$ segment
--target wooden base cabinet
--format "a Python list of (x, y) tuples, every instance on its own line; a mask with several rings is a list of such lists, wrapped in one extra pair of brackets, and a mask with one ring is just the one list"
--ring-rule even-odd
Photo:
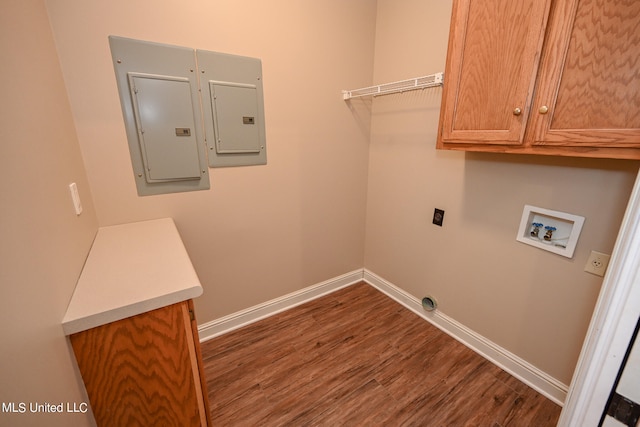
[(203, 374), (202, 362), (192, 301), (188, 300), (70, 335), (71, 342), (88, 394), (93, 412), (98, 426), (210, 426), (210, 417), (206, 385)]
[(640, 159), (640, 2), (632, 0), (454, 0), (437, 148), (444, 149), (609, 158)]

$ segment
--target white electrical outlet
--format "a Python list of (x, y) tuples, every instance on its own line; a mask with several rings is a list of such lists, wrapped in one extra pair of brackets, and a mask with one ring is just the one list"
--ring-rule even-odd
[(585, 266), (584, 271), (600, 276), (604, 276), (606, 270), (610, 259), (610, 255), (602, 253), (596, 251), (592, 251), (589, 257)]

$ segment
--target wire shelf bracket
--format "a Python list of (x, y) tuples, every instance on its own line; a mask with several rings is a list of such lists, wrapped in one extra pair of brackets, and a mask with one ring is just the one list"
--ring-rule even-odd
[(439, 72), (434, 74), (390, 83), (352, 90), (343, 90), (342, 93), (344, 101), (354, 98), (369, 96), (377, 96), (403, 92), (413, 90), (439, 86), (443, 85), (443, 73)]

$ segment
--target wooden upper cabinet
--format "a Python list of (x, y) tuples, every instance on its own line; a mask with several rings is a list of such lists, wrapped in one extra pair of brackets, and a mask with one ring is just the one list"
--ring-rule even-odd
[(442, 133), (443, 141), (455, 143), (460, 142), (479, 141), (485, 144), (522, 144), (528, 109), (531, 100), (550, 2), (538, 0), (461, 0), (455, 2), (449, 44), (449, 52), (445, 77), (445, 89)]
[(636, 0), (560, 0), (556, 1), (456, 0), (454, 5), (437, 148), (466, 150), (574, 156), (640, 159), (640, 3)]
[[(532, 144), (539, 145), (582, 147), (586, 151), (617, 148), (634, 158), (640, 158), (640, 67), (640, 3), (636, 0), (563, 0), (554, 9), (552, 18), (553, 30), (548, 36), (541, 68), (537, 94), (534, 104), (532, 120)], [(549, 111), (544, 115), (538, 111), (546, 105)]]

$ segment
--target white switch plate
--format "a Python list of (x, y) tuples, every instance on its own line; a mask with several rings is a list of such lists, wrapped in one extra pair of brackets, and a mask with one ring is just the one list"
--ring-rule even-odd
[(585, 266), (584, 271), (600, 276), (604, 276), (610, 259), (610, 255), (602, 253), (596, 251), (592, 251), (589, 257)]
[(81, 214), (83, 210), (81, 202), (76, 183), (74, 182), (69, 185), (69, 188), (73, 202), (75, 210), (76, 215), (80, 215)]

